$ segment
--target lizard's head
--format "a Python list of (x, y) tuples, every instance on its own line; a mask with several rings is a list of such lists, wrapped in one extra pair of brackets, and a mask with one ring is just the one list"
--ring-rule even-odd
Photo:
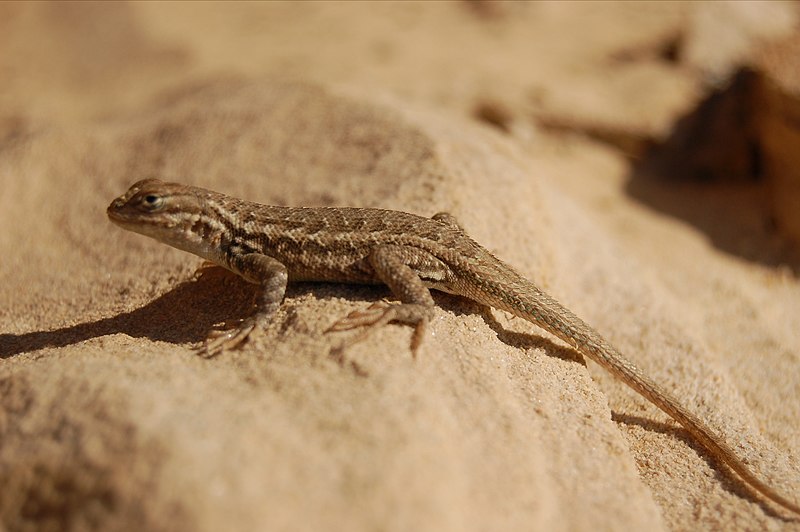
[(155, 179), (145, 179), (135, 183), (125, 193), (114, 200), (107, 209), (107, 215), (112, 222), (125, 229), (145, 235), (183, 250), (197, 253), (197, 246), (203, 244), (203, 222), (202, 218), (203, 206), (205, 200), (202, 189), (174, 183), (168, 183)]

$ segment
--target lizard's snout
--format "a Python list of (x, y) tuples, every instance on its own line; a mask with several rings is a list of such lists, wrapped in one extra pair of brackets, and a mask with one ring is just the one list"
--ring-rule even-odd
[(120, 198), (115, 198), (117, 199), (113, 200), (106, 210), (107, 216), (112, 219), (117, 215), (117, 211), (125, 204)]
[(125, 213), (127, 209), (127, 198), (124, 196), (120, 196), (112, 201), (105, 211), (109, 219), (114, 222), (121, 222), (126, 220)]

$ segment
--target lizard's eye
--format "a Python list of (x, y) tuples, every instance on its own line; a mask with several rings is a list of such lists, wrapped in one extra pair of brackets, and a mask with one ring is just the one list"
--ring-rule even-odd
[(150, 211), (154, 211), (160, 209), (163, 205), (164, 202), (163, 197), (153, 194), (147, 194), (142, 199), (141, 204), (146, 210)]

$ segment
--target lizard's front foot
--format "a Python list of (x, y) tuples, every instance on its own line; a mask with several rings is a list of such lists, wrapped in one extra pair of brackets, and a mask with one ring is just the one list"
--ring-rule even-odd
[(365, 327), (361, 333), (348, 340), (340, 347), (339, 351), (363, 340), (377, 329), (391, 322), (399, 322), (414, 326), (414, 331), (411, 342), (411, 351), (414, 359), (423, 339), (427, 324), (430, 320), (433, 309), (426, 305), (405, 303), (395, 304), (382, 300), (372, 304), (367, 309), (354, 311), (331, 326), (325, 332), (332, 332), (345, 331)]

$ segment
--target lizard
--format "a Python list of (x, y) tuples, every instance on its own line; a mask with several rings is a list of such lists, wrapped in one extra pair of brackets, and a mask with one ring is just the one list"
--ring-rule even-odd
[(114, 224), (198, 256), (213, 265), (221, 266), (260, 287), (254, 313), (231, 328), (211, 331), (200, 351), (208, 357), (242, 345), (253, 332), (266, 327), (281, 305), (288, 282), (313, 281), (387, 285), (400, 303), (379, 302), (362, 311), (356, 311), (330, 326), (329, 332), (363, 328), (362, 336), (374, 329), (395, 321), (414, 327), (411, 344), (412, 355), (417, 352), (436, 307), (429, 289), (451, 293), (523, 318), (557, 337), (611, 373), (675, 420), (712, 456), (730, 468), (757, 493), (800, 516), (800, 506), (758, 477), (712, 428), (638, 368), (590, 326), (526, 278), (469, 237), (452, 215), (441, 212), (429, 218), (399, 211), (349, 207), (292, 207), (263, 205), (194, 186), (146, 178), (135, 183), (107, 207), (107, 215)]

